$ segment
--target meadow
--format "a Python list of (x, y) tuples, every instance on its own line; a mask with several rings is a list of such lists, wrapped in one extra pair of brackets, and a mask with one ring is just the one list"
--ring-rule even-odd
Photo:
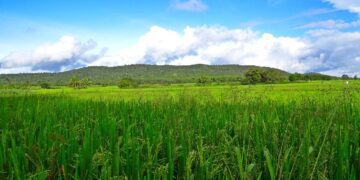
[(151, 86), (133, 89), (120, 89), (116, 87), (90, 87), (86, 89), (77, 90), (66, 87), (59, 87), (52, 89), (41, 89), (37, 86), (24, 89), (0, 89), (0, 178), (9, 179), (273, 179), (360, 179), (360, 82), (352, 81), (347, 85), (342, 81), (309, 82), (272, 85), (216, 85), (198, 86), (191, 84), (185, 84), (165, 86)]

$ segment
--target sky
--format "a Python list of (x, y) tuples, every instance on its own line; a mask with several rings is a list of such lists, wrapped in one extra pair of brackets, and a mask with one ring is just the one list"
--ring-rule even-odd
[(0, 0), (0, 73), (49, 72), (59, 72), (89, 66), (117, 66), (133, 64), (181, 65), (202, 64), (232, 64), (265, 66), (277, 68), (292, 72), (316, 72), (339, 76), (343, 74), (354, 75), (360, 75), (360, 0), (150, 0)]

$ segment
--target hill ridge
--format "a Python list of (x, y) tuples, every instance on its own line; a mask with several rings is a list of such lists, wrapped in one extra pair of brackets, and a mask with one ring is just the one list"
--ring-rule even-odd
[(207, 65), (203, 64), (187, 65), (176, 66), (174, 65), (160, 65), (138, 64), (130, 64), (132, 65), (116, 66), (112, 67), (104, 66), (89, 66), (62, 72), (27, 73), (11, 74), (0, 74), (0, 84), (5, 84), (9, 83), (16, 84), (23, 84), (27, 83), (32, 84), (37, 84), (40, 82), (48, 82), (55, 85), (64, 85), (68, 83), (72, 76), (76, 76), (79, 78), (88, 78), (95, 84), (115, 84), (119, 79), (127, 77), (135, 79), (144, 83), (183, 83), (194, 82), (196, 78), (204, 76), (225, 81), (235, 81), (243, 77), (246, 71), (251, 68), (258, 68), (266, 70), (271, 69), (279, 72), (285, 76), (289, 76), (288, 72), (275, 68), (246, 65), (236, 65), (232, 64), (224, 65)]

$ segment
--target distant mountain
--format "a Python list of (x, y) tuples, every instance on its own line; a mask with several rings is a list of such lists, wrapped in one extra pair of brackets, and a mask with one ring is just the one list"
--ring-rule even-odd
[(203, 65), (200, 64), (196, 65), (182, 66), (160, 65), (130, 65), (114, 67), (105, 67), (101, 66), (93, 67), (87, 67), (64, 72), (54, 73), (32, 73), (10, 74), (4, 74), (0, 75), (0, 84), (37, 84), (41, 82), (47, 82), (56, 85), (66, 85), (73, 76), (77, 76), (79, 79), (88, 78), (95, 84), (113, 84), (123, 78), (131, 78), (135, 80), (140, 81), (143, 83), (182, 83), (195, 82), (200, 77), (204, 76), (217, 81), (237, 81), (242, 78), (247, 70), (255, 67), (260, 68), (265, 70), (272, 69), (279, 72), (284, 76), (288, 77), (290, 73), (280, 70), (266, 67), (231, 65)]

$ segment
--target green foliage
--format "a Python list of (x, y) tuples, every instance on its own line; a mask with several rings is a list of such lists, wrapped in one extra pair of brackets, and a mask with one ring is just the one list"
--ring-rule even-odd
[(205, 76), (202, 76), (197, 79), (197, 84), (200, 85), (205, 85), (210, 83), (211, 82), (209, 78)]
[(281, 83), (286, 81), (286, 77), (281, 73), (278, 71), (271, 69), (263, 71), (262, 75), (261, 73), (262, 79), (261, 77), (261, 82), (266, 83), (272, 84), (277, 83)]
[[(234, 89), (230, 90), (231, 101), (215, 101), (208, 96), (202, 101), (192, 98), (197, 96), (192, 89), (188, 94), (180, 94), (177, 100), (172, 98), (148, 101), (137, 100), (123, 101), (118, 99), (106, 100), (85, 100), (64, 96), (18, 96), (0, 96), (0, 175), (2, 179), (360, 179), (359, 149), (360, 105), (359, 87), (333, 86), (314, 86), (313, 91), (302, 90), (298, 94), (294, 91), (282, 102), (281, 97), (290, 90), (303, 84), (296, 84), (296, 86), (281, 85), (280, 89), (272, 89), (262, 86), (250, 86), (251, 91), (239, 91), (237, 95)], [(278, 96), (267, 96), (261, 88), (267, 88), (269, 94), (281, 93)], [(205, 87), (193, 87), (202, 90), (201, 95), (205, 95)], [(118, 90), (135, 94), (138, 90)]]
[(286, 76), (280, 72), (276, 70), (272, 69), (262, 70), (264, 69), (254, 68), (250, 68), (245, 74), (245, 79), (243, 82), (243, 84), (250, 83), (248, 84), (267, 83), (271, 84), (276, 83), (281, 83), (285, 81), (286, 80)]
[(293, 82), (296, 81), (305, 80), (304, 75), (299, 73), (296, 73), (289, 75), (289, 81)]
[(307, 80), (327, 80), (338, 79), (335, 77), (330, 76), (317, 73), (308, 73), (304, 75), (304, 79)]
[(85, 78), (81, 80), (80, 83), (80, 85), (81, 83), (83, 88), (87, 88), (87, 87), (91, 86), (92, 82), (87, 78)]
[[(244, 77), (246, 71), (256, 66), (223, 65), (202, 65), (180, 66), (172, 66), (166, 65), (162, 66), (152, 65), (126, 65), (128, 66), (110, 67), (88, 67), (65, 72), (53, 73), (41, 73), (0, 75), (0, 84), (7, 84), (10, 82), (13, 84), (23, 84), (28, 81), (32, 84), (37, 84), (38, 81), (43, 82), (48, 82), (54, 85), (68, 85), (71, 78), (75, 76), (79, 79), (87, 78), (91, 79), (93, 85), (117, 85), (119, 79), (126, 77), (139, 81), (142, 84), (166, 84), (193, 83), (197, 83), (198, 78), (202, 76), (210, 77), (221, 83), (228, 82), (239, 82), (239, 77)], [(287, 77), (288, 73), (280, 70), (274, 69)], [(272, 68), (258, 67), (260, 69), (266, 70)]]
[(45, 82), (41, 82), (43, 83), (40, 83), (40, 87), (43, 89), (50, 89), (51, 87), (50, 83)]
[(247, 80), (250, 84), (254, 84), (259, 83), (262, 81), (262, 77), (263, 71), (261, 69), (257, 68), (251, 68), (253, 69), (249, 69), (245, 74), (245, 76)]
[(85, 78), (80, 80), (76, 77), (78, 76), (73, 76), (70, 81), (69, 83), (69, 87), (71, 87), (75, 89), (84, 89), (91, 85), (91, 81), (87, 78)]
[(134, 80), (130, 78), (124, 78), (120, 80), (117, 85), (119, 88), (134, 88), (138, 87), (138, 83)]
[(297, 81), (301, 81), (318, 80), (332, 80), (337, 78), (335, 77), (330, 76), (317, 73), (309, 73), (305, 74), (295, 73), (294, 74), (290, 74), (289, 77), (289, 81), (293, 82)]
[(343, 75), (342, 75), (341, 79), (345, 80), (349, 80), (351, 78), (347, 75), (345, 74)]

